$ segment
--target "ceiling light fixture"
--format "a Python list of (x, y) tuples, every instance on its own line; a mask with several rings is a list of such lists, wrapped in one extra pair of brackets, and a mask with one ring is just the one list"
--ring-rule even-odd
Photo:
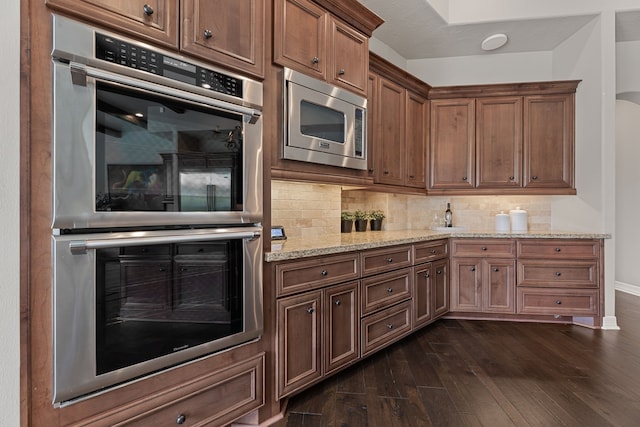
[(508, 38), (506, 34), (498, 33), (500, 34), (495, 34), (488, 37), (483, 40), (481, 44), (482, 49), (486, 51), (491, 51), (499, 48), (503, 46), (507, 43)]

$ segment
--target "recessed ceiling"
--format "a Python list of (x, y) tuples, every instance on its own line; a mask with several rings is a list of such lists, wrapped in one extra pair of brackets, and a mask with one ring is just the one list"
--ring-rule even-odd
[[(552, 50), (598, 16), (594, 14), (524, 20), (485, 22), (476, 24), (450, 25), (424, 0), (361, 0), (359, 1), (386, 21), (373, 33), (374, 37), (389, 46), (406, 59), (416, 59), (495, 54)], [(640, 40), (640, 11), (620, 12), (616, 14), (616, 41)], [(495, 33), (504, 33), (510, 38), (506, 45), (494, 51), (483, 51), (481, 47), (482, 40)]]

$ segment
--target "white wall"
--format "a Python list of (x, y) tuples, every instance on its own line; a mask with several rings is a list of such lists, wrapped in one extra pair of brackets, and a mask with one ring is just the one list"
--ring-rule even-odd
[(0, 426), (19, 426), (20, 403), (19, 384), (20, 351), (19, 324), (19, 182), (20, 175), (19, 164), (19, 97), (20, 25), (20, 2), (4, 2), (0, 19), (0, 28), (3, 28), (3, 41), (0, 45), (0, 56), (3, 60), (3, 69), (0, 90), (3, 100), (0, 104), (0, 214), (3, 230), (0, 242), (0, 269), (2, 275), (0, 285), (0, 348)]

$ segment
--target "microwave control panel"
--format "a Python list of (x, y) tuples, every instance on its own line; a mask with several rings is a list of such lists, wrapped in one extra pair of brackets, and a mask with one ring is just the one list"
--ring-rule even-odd
[(95, 54), (97, 59), (103, 60), (165, 77), (182, 82), (239, 98), (243, 98), (243, 91), (242, 80), (237, 78), (171, 57), (144, 47), (96, 32), (95, 43)]

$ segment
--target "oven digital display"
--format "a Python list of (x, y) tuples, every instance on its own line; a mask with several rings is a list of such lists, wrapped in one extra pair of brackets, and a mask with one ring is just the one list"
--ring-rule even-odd
[(153, 74), (158, 75), (182, 82), (239, 98), (243, 98), (243, 87), (242, 80), (198, 65), (192, 64), (138, 45), (118, 39), (114, 37), (95, 33), (95, 58)]

